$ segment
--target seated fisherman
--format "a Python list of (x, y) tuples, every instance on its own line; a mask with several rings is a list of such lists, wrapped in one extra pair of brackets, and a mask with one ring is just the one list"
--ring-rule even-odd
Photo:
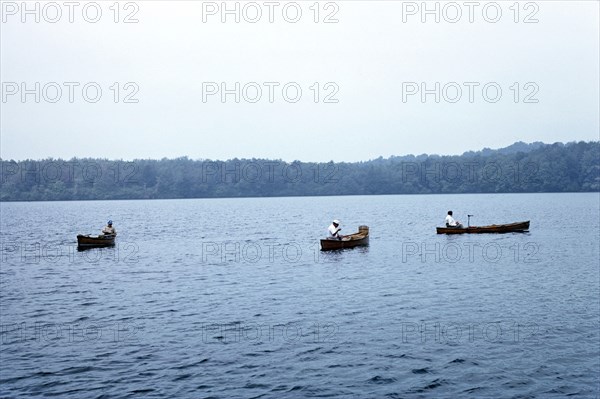
[(102, 229), (102, 233), (108, 235), (116, 235), (116, 229), (111, 225), (113, 224), (112, 220), (110, 220), (106, 223), (108, 224)]
[(328, 231), (328, 239), (340, 240), (344, 237), (338, 233), (341, 231), (341, 227), (339, 227), (340, 223), (340, 221), (336, 219), (337, 220), (333, 220), (332, 224), (329, 226)]
[(450, 209), (450, 212), (449, 210), (445, 219), (445, 223), (446, 227), (450, 227), (463, 228), (463, 225), (458, 221), (453, 218), (453, 213)]

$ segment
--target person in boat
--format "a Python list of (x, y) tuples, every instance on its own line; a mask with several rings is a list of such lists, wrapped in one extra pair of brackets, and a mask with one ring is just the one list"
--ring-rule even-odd
[(463, 225), (458, 221), (453, 218), (453, 213), (450, 209), (450, 212), (449, 210), (445, 219), (445, 223), (446, 227), (450, 227), (463, 228)]
[(340, 222), (339, 220), (335, 219), (329, 227), (328, 230), (328, 239), (336, 240), (340, 240), (344, 237), (338, 233), (341, 231)]
[(106, 223), (108, 224), (102, 229), (102, 233), (106, 235), (116, 235), (116, 229), (112, 226), (113, 224), (112, 220), (110, 220)]

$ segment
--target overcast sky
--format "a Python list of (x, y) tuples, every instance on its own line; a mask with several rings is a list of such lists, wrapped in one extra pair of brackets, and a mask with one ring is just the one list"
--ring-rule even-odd
[(485, 147), (500, 148), (517, 141), (548, 141), (599, 140), (599, 2), (554, 1), (515, 2), (427, 2), (428, 14), (420, 2), (385, 1), (287, 2), (227, 2), (231, 14), (223, 13), (222, 2), (169, 1), (103, 2), (76, 2), (75, 7), (62, 3), (28, 2), (29, 14), (20, 2), (2, 2), (1, 38), (1, 157), (5, 159), (93, 157), (124, 159), (189, 156), (194, 159), (264, 158), (311, 161), (354, 161), (414, 153), (456, 154)]

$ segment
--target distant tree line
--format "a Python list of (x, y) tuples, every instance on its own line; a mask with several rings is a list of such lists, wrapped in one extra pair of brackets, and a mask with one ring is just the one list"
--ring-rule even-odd
[(477, 152), (468, 152), (459, 156), (419, 155), (394, 156), (362, 162), (320, 163), (258, 159), (233, 159), (225, 161), (193, 160), (184, 157), (173, 159), (125, 161), (87, 158), (31, 160), (20, 161), (0, 160), (0, 200), (6, 201), (196, 198), (395, 194), (474, 193), (565, 192), (600, 192), (600, 142), (583, 142), (546, 144), (540, 143), (527, 144), (519, 142), (500, 150), (485, 149)]

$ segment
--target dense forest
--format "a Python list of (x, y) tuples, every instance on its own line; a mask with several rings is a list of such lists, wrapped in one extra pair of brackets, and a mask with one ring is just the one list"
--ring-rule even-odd
[(20, 161), (0, 160), (0, 201), (191, 198), (294, 196), (404, 194), (459, 193), (559, 192), (600, 192), (600, 142), (582, 142), (546, 144), (538, 143), (527, 144), (520, 142), (503, 149), (467, 152), (459, 156), (419, 155), (394, 156), (362, 162), (320, 163), (258, 159), (232, 159), (227, 161), (193, 160), (184, 157), (173, 159), (125, 161), (87, 158), (31, 160)]

